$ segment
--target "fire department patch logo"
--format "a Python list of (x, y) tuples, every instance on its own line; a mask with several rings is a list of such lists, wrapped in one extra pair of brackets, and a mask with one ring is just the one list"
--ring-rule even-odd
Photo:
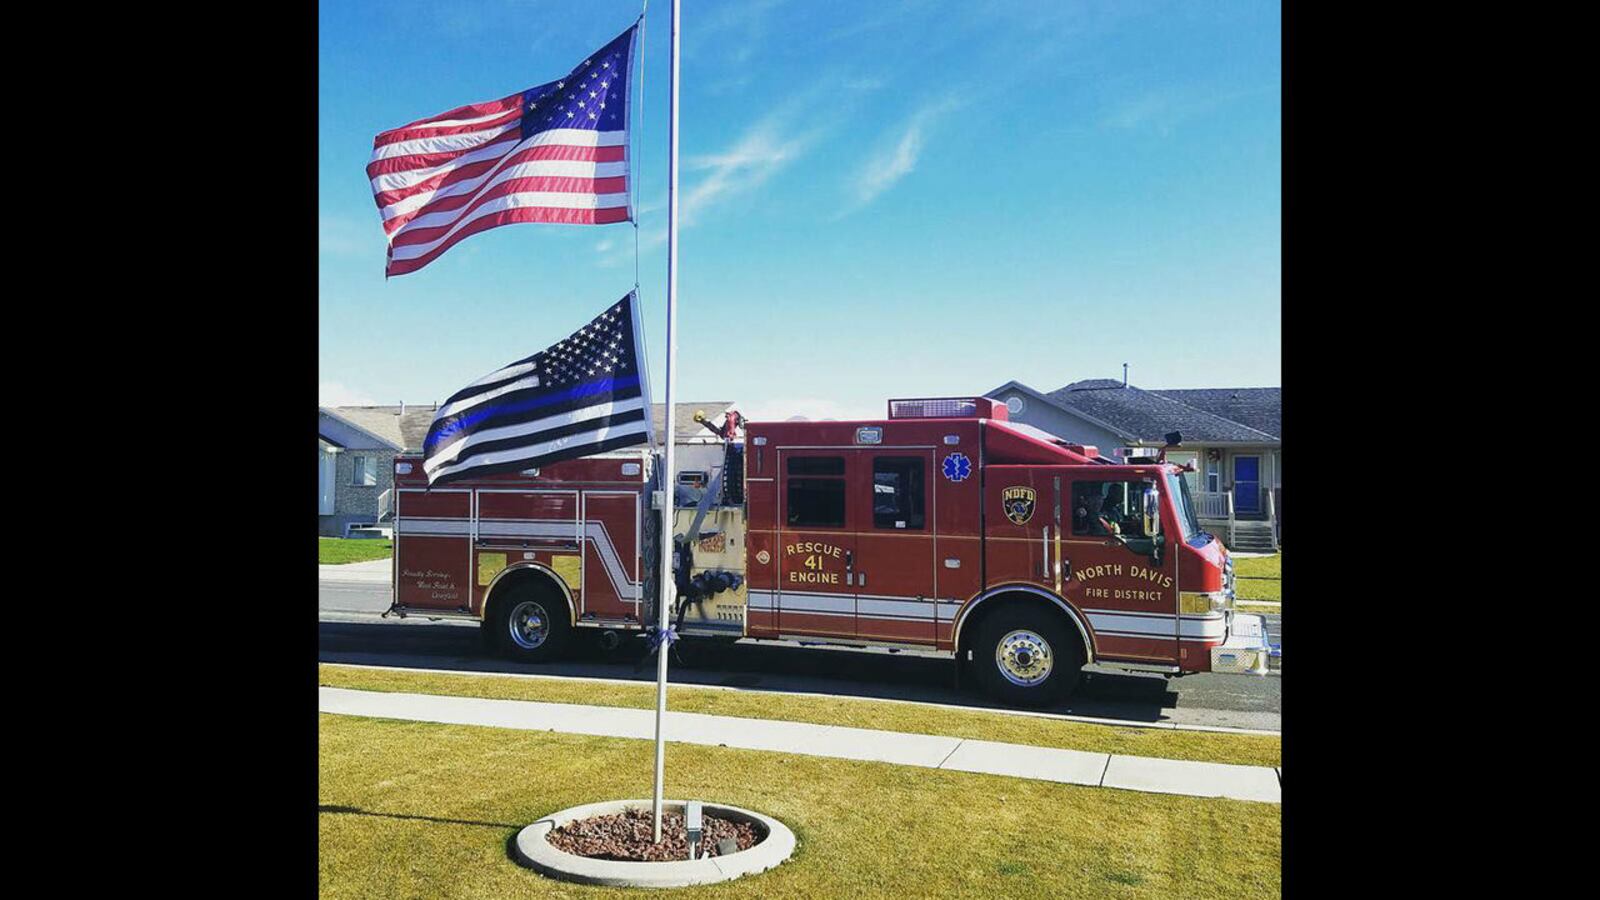
[(1013, 523), (1020, 526), (1030, 521), (1036, 507), (1036, 491), (1028, 487), (1015, 486), (1006, 488), (1002, 493), (1002, 504), (1005, 515)]

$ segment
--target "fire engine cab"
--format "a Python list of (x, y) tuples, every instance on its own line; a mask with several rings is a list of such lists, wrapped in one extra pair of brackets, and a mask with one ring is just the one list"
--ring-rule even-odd
[[(760, 639), (922, 650), (951, 656), (1001, 701), (1029, 706), (1054, 703), (1074, 687), (1087, 663), (1172, 675), (1211, 671), (1265, 675), (1269, 651), (1262, 617), (1235, 612), (1232, 559), (1218, 540), (1201, 529), (1182, 471), (1155, 450), (1121, 448), (1116, 458), (1010, 420), (1005, 406), (987, 398), (892, 399), (883, 420), (749, 422), (732, 413), (705, 438), (676, 447), (679, 472), (675, 483), (673, 631), (683, 638)], [(630, 633), (645, 634), (658, 616), (660, 451), (640, 447), (429, 489), (418, 456), (396, 459), (394, 613), (479, 619), (492, 645), (512, 657), (536, 663), (566, 653), (581, 629), (593, 629), (611, 647)]]

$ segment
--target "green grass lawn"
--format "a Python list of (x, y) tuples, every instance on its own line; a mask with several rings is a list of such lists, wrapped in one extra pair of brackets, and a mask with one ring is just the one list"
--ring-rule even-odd
[(319, 564), (343, 564), (389, 558), (392, 554), (392, 539), (351, 539), (324, 537), (319, 537)]
[[(861, 699), (712, 689), (670, 685), (667, 706), (676, 711), (834, 725), (1141, 756), (1268, 766), (1281, 766), (1281, 738), (1274, 736), (1099, 725), (1041, 717)], [(319, 684), (342, 688), (654, 709), (654, 684), (618, 684), (569, 679), (440, 674), (320, 664)]]
[[(723, 748), (668, 745), (666, 753), (667, 796), (727, 802), (775, 816), (796, 832), (796, 855), (775, 870), (718, 885), (679, 889), (673, 897), (829, 897), (852, 896), (1222, 898), (1279, 896), (1281, 888), (1281, 818), (1278, 804), (1162, 795), (957, 772)], [(654, 748), (649, 741), (324, 715), (319, 728), (319, 897), (396, 897), (490, 898), (539, 896), (606, 897), (647, 892), (567, 884), (547, 879), (509, 859), (508, 843), (521, 827), (557, 810), (592, 801), (651, 797)]]
[[(1252, 600), (1262, 600), (1282, 603), (1281, 574), (1281, 551), (1269, 557), (1234, 559), (1236, 600), (1241, 606), (1248, 606)], [(1265, 610), (1280, 611), (1280, 607), (1259, 607)]]

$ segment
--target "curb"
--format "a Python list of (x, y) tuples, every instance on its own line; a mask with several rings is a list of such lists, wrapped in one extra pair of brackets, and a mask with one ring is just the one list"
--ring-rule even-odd
[[(986, 707), (882, 697), (860, 697), (708, 684), (669, 682), (669, 688), (698, 689), (753, 694), (767, 694), (815, 699), (839, 699), (910, 705), (950, 710), (1065, 721), (1104, 726), (1146, 728), (1163, 730), (1225, 733), (1281, 737), (1281, 730), (1190, 724), (1096, 717), (1032, 710)], [(530, 673), (458, 670), (383, 665), (378, 664), (322, 662), (318, 664), (425, 674), (496, 677), (524, 679), (607, 683), (621, 685), (653, 685), (653, 681), (600, 677), (553, 675)], [(1267, 677), (1281, 674), (1276, 670), (1272, 670)]]
[[(1282, 797), (1271, 767), (1135, 756), (853, 728), (680, 712), (669, 714), (662, 724), (668, 743), (719, 747), (1017, 777), (1026, 779), (1205, 797), (1222, 797), (1278, 803)], [(324, 714), (594, 736), (648, 741), (651, 736), (651, 711), (643, 709), (588, 707), (557, 703), (366, 691), (320, 686), (319, 711)], [(1119, 770), (1114, 784), (1108, 773)]]

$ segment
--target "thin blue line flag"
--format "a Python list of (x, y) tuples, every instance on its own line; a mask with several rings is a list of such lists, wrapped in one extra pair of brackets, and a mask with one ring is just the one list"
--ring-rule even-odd
[(424, 470), (431, 486), (494, 474), (521, 470), (637, 444), (654, 444), (647, 374), (643, 358), (637, 292), (632, 292), (572, 335), (545, 350), (496, 370), (454, 394), (437, 411), (424, 441)]

